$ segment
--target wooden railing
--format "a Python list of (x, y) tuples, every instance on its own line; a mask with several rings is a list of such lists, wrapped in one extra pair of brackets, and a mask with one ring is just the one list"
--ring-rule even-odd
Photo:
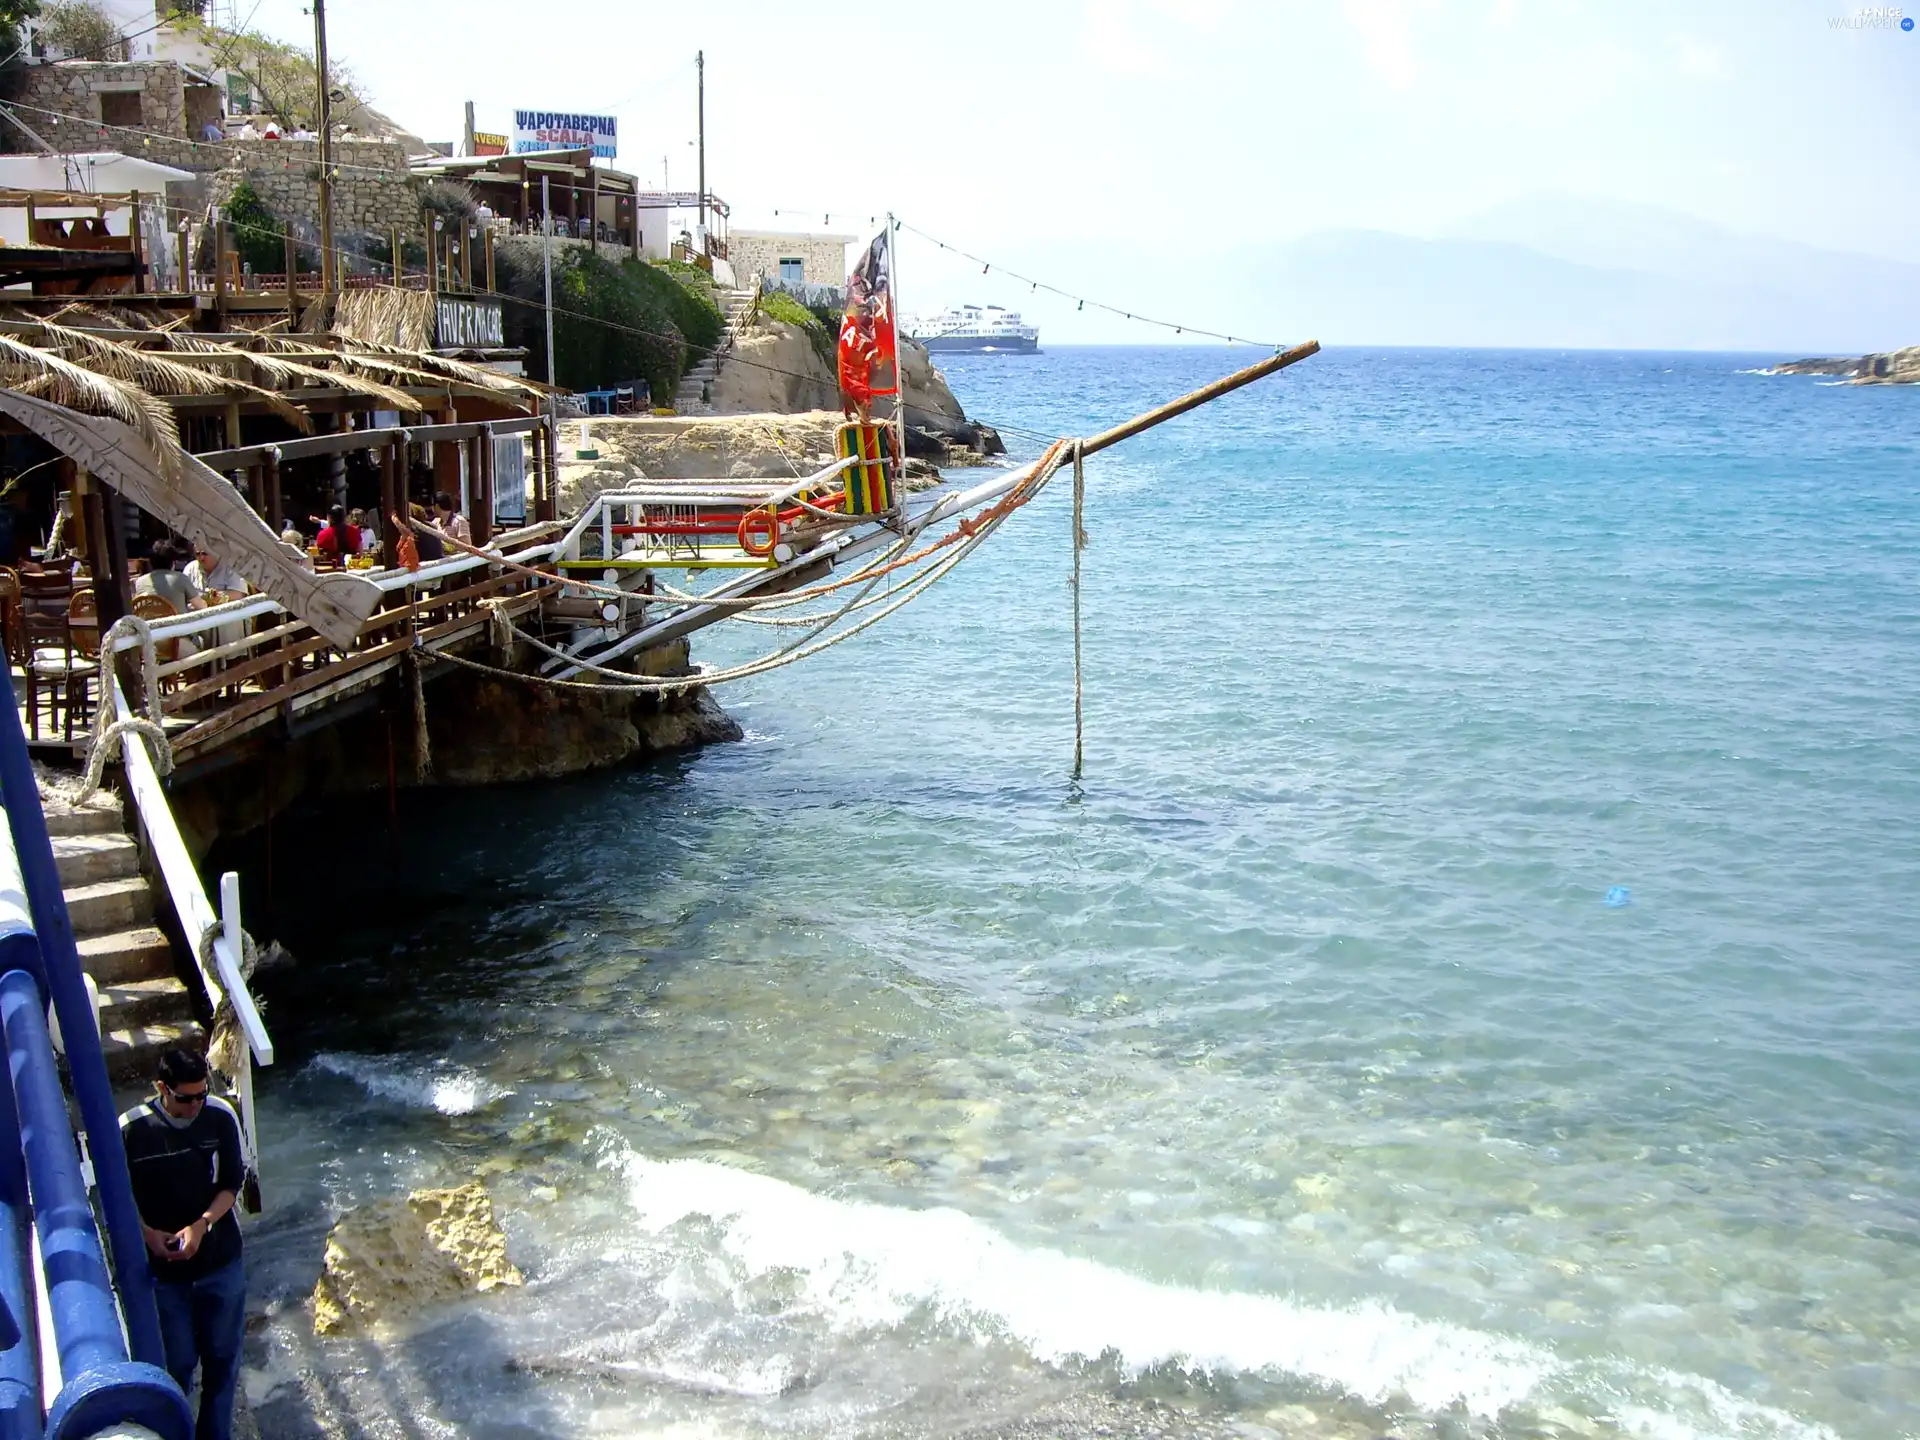
[[(341, 650), (267, 596), (256, 596), (152, 622), (159, 693), (149, 701), (167, 725), (179, 757), (234, 738), (285, 713), (293, 719), (361, 687), (397, 665), (406, 651), (419, 647), (435, 651), (462, 641), (492, 622), (484, 601), (502, 601), (510, 619), (535, 609), (552, 586), (518, 571), (496, 567), (494, 556), (462, 555), (409, 570), (374, 572), (367, 577), (389, 595), (352, 644)], [(561, 526), (549, 523), (506, 533), (495, 542), (503, 557), (529, 567), (553, 557)], [(121, 652), (138, 648), (138, 638), (123, 635), (115, 644)]]

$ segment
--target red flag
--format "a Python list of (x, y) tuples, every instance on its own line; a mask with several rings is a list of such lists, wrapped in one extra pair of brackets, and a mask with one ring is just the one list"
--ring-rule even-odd
[(854, 267), (847, 284), (847, 301), (838, 341), (838, 371), (844, 411), (865, 416), (872, 396), (898, 392), (897, 336), (888, 234), (884, 231), (873, 240)]

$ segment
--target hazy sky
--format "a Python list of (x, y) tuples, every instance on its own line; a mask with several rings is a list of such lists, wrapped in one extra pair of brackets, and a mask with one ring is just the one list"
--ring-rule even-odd
[[(762, 3), (671, 6), (615, 0), (328, 0), (332, 50), (391, 115), (431, 140), (457, 137), (463, 100), (474, 99), (482, 128), (505, 129), (515, 105), (616, 112), (621, 124), (619, 168), (690, 187), (694, 174), (694, 50), (706, 51), (709, 186), (735, 205), (734, 223), (860, 230), (887, 207), (926, 230), (1013, 265), (1025, 259), (1070, 286), (1075, 252), (1090, 256), (1087, 273), (1113, 275), (1117, 258), (1177, 277), (1180, 264), (1234, 247), (1331, 228), (1369, 227), (1427, 236), (1513, 197), (1553, 190), (1666, 206), (1734, 229), (1920, 262), (1920, 30), (1835, 28), (1829, 20), (1857, 8), (1834, 0), (1683, 4), (1389, 0), (1304, 5), (1215, 0), (971, 0), (966, 5)], [(300, 0), (260, 0), (254, 23), (289, 40), (311, 40)], [(903, 279), (961, 284), (962, 271), (908, 248)]]

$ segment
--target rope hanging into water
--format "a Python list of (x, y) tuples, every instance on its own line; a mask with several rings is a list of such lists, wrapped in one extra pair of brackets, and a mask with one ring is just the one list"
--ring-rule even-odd
[(1083, 446), (1077, 441), (1073, 445), (1072, 566), (1071, 588), (1072, 594), (1074, 688), (1074, 757), (1071, 778), (1077, 781), (1082, 777), (1084, 754), (1084, 724), (1082, 676), (1082, 553), (1088, 541), (1083, 522), (1085, 491), (1084, 457)]

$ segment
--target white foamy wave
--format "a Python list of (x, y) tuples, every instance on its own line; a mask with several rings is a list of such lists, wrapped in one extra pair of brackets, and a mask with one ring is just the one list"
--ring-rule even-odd
[(1309, 1306), (1284, 1297), (1194, 1290), (1157, 1284), (1090, 1261), (1017, 1246), (981, 1223), (955, 1210), (907, 1210), (833, 1200), (739, 1169), (698, 1161), (657, 1162), (631, 1157), (632, 1200), (646, 1229), (658, 1232), (686, 1217), (705, 1216), (721, 1223), (728, 1255), (751, 1272), (798, 1271), (811, 1306), (849, 1328), (895, 1325), (925, 1306), (949, 1322), (1005, 1332), (1049, 1363), (1115, 1352), (1133, 1370), (1173, 1360), (1192, 1368), (1226, 1372), (1276, 1370), (1312, 1378), (1374, 1400), (1404, 1392), (1422, 1406), (1439, 1409), (1459, 1399), (1488, 1416), (1532, 1393), (1555, 1365), (1550, 1355), (1524, 1343), (1419, 1319), (1378, 1304), (1339, 1309)]
[(620, 1151), (609, 1159), (630, 1177), (630, 1199), (643, 1229), (656, 1235), (684, 1219), (710, 1220), (728, 1258), (750, 1277), (783, 1272), (799, 1281), (806, 1306), (843, 1331), (898, 1325), (920, 1312), (977, 1333), (1011, 1337), (1049, 1364), (1113, 1354), (1134, 1373), (1165, 1362), (1215, 1373), (1279, 1373), (1307, 1379), (1376, 1403), (1401, 1394), (1431, 1412), (1460, 1403), (1489, 1420), (1511, 1405), (1600, 1412), (1626, 1432), (1664, 1440), (1839, 1440), (1831, 1429), (1740, 1397), (1706, 1378), (1609, 1361), (1572, 1363), (1526, 1341), (1417, 1317), (1384, 1303), (1320, 1306), (1282, 1295), (1200, 1290), (1162, 1284), (1063, 1253), (1021, 1247), (970, 1216), (952, 1209), (914, 1210), (838, 1200), (738, 1168), (698, 1160), (655, 1161)]
[(445, 1061), (410, 1062), (349, 1052), (321, 1052), (310, 1062), (314, 1068), (353, 1081), (371, 1094), (413, 1108), (433, 1109), (446, 1116), (471, 1114), (512, 1093), (472, 1071)]

